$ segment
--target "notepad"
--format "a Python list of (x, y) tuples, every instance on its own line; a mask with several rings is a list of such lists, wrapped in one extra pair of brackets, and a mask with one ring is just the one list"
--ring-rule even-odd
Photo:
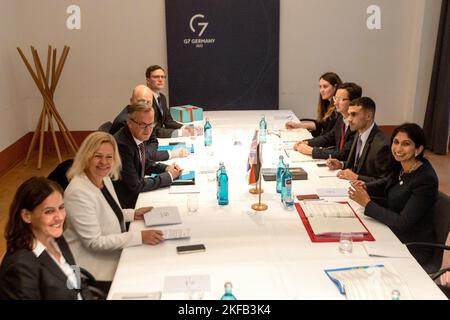
[(188, 229), (170, 229), (164, 230), (162, 231), (163, 235), (163, 238), (166, 240), (181, 239), (186, 239), (191, 237), (191, 229), (187, 228)]
[(195, 171), (189, 171), (185, 173), (184, 173), (177, 178), (173, 181), (173, 185), (194, 185), (195, 183)]
[(280, 137), (282, 141), (300, 141), (305, 140), (311, 138), (311, 134), (305, 129), (290, 129), (288, 130), (280, 130)]
[(363, 266), (325, 270), (326, 274), (337, 287), (340, 293), (346, 295), (347, 299), (352, 300), (391, 300), (394, 289), (399, 292), (401, 300), (411, 299), (412, 297), (408, 288), (393, 269), (388, 270), (384, 265), (373, 265), (371, 266)]
[(183, 148), (187, 149), (188, 152), (193, 153), (194, 153), (194, 145), (192, 144), (189, 146), (186, 145), (186, 143), (177, 143), (179, 144), (163, 145), (159, 145), (157, 150), (159, 151), (163, 151), (174, 150), (179, 148)]
[(178, 207), (174, 206), (169, 206), (167, 207), (161, 207), (153, 208), (151, 211), (144, 214), (144, 221), (146, 226), (156, 226), (167, 225), (178, 224), (182, 223), (180, 214), (179, 213)]
[(185, 276), (166, 276), (164, 280), (164, 285), (163, 294), (170, 293), (184, 292), (195, 291), (210, 291), (211, 285), (210, 275), (187, 275)]

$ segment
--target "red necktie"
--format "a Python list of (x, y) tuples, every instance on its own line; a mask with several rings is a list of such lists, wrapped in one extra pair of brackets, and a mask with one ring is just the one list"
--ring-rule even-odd
[(343, 122), (341, 133), (341, 137), (339, 147), (339, 151), (342, 151), (344, 146), (345, 138), (345, 125)]
[(140, 143), (142, 144), (139, 144), (139, 149), (141, 165), (141, 177), (144, 177), (145, 173), (145, 148), (144, 143)]

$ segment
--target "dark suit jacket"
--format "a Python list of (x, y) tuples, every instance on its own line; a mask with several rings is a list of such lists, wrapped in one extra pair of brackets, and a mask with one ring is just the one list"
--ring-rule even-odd
[(349, 169), (358, 174), (358, 179), (367, 182), (382, 178), (389, 173), (389, 164), (391, 151), (388, 141), (384, 133), (380, 131), (376, 124), (375, 124), (370, 133), (360, 157), (357, 168), (354, 168), (355, 157), (356, 153), (356, 148), (358, 133), (354, 134), (354, 140), (349, 154), (348, 159), (345, 163), (344, 168)]
[(312, 120), (314, 121), (316, 126), (316, 130), (315, 130), (310, 133), (314, 136), (312, 137), (317, 137), (326, 133), (332, 130), (338, 118), (338, 114), (336, 111), (332, 111), (334, 112), (326, 119), (322, 121)]
[[(159, 143), (154, 129), (149, 140), (149, 145), (151, 146), (150, 150), (150, 156), (152, 160), (159, 161), (164, 161), (169, 159), (169, 153), (166, 151), (157, 151)], [(113, 135), (117, 132), (123, 127), (127, 125), (127, 121), (128, 117), (127, 110), (128, 106), (126, 106), (118, 115), (114, 120), (111, 127), (109, 133)]]
[[(365, 215), (369, 216), (387, 225), (403, 243), (414, 242), (435, 242), (434, 223), (434, 209), (438, 195), (438, 178), (433, 168), (429, 162), (425, 161), (417, 170), (409, 174), (403, 176), (403, 184), (400, 185), (398, 175), (391, 174), (389, 177), (375, 181), (371, 183), (367, 183), (367, 190), (373, 201), (369, 202), (365, 209)], [(421, 265), (428, 263), (434, 250), (419, 246), (408, 248)], [(374, 196), (381, 196), (381, 201), (371, 197)]]
[(113, 183), (122, 208), (134, 208), (139, 193), (154, 190), (161, 187), (169, 186), (172, 182), (169, 173), (165, 172), (167, 165), (156, 162), (150, 159), (151, 146), (149, 141), (144, 142), (146, 155), (145, 174), (151, 174), (153, 173), (158, 174), (153, 178), (151, 177), (147, 178), (141, 177), (141, 165), (139, 153), (139, 149), (134, 140), (128, 126), (125, 126), (114, 135), (117, 142), (122, 162), (121, 178)]
[[(21, 249), (12, 253), (8, 252), (5, 256), (0, 267), (0, 300), (75, 300), (79, 298), (77, 296), (78, 290), (74, 289), (69, 289), (67, 285), (67, 277), (46, 251), (43, 251), (39, 257), (36, 257), (34, 253), (27, 249)], [(61, 252), (68, 264), (75, 265), (75, 261), (69, 248), (64, 238), (60, 237), (57, 242)], [(93, 299), (92, 295), (88, 290), (86, 285), (83, 281), (81, 284), (81, 294), (84, 299)]]
[(339, 150), (340, 143), (342, 134), (342, 127), (344, 123), (342, 115), (340, 115), (335, 124), (332, 130), (328, 132), (323, 135), (307, 140), (309, 146), (313, 147), (312, 156), (313, 159), (326, 159), (330, 157), (343, 161), (347, 160), (353, 141), (354, 136), (356, 131), (351, 131), (349, 126), (347, 129), (344, 136), (344, 146), (342, 150)]
[(154, 129), (158, 138), (170, 138), (174, 130), (180, 129), (184, 125), (177, 122), (173, 119), (167, 106), (167, 102), (166, 98), (164, 94), (160, 93), (161, 101), (161, 108), (164, 110), (162, 115), (156, 100), (153, 96), (153, 107), (155, 111), (155, 120), (156, 126)]

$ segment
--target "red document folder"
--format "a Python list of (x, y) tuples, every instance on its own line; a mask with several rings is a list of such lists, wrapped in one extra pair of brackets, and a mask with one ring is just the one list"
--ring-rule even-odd
[[(339, 242), (340, 238), (339, 236), (330, 236), (316, 235), (313, 231), (309, 222), (302, 208), (299, 203), (295, 203), (295, 206), (299, 215), (312, 242)], [(353, 242), (366, 241), (375, 241), (375, 239), (356, 213), (355, 213), (353, 209), (348, 202), (339, 202), (349, 205), (353, 212), (357, 218), (367, 231), (367, 233), (365, 233), (361, 236), (357, 236), (353, 237)]]

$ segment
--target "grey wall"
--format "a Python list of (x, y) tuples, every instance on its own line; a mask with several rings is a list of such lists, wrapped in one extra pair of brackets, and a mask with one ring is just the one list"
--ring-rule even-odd
[[(70, 130), (92, 130), (106, 120), (110, 120), (127, 104), (132, 88), (143, 81), (145, 68), (151, 64), (167, 65), (165, 35), (164, 0), (69, 0), (1, 0), (0, 5), (0, 105), (1, 119), (0, 151), (12, 144), (27, 132), (34, 130), (42, 105), (40, 95), (17, 53), (16, 46), (20, 46), (30, 59), (29, 45), (35, 45), (44, 61), (48, 43), (62, 51), (63, 45), (70, 45), (71, 49), (55, 95), (55, 102)], [(374, 98), (378, 107), (377, 117), (380, 124), (395, 124), (405, 121), (415, 121), (422, 124), (428, 92), (441, 1), (411, 0), (330, 0), (326, 1), (304, 0), (281, 0), (280, 53), (280, 108), (294, 110), (299, 117), (314, 117), (318, 94), (318, 76), (327, 71), (335, 71), (346, 81), (354, 81), (363, 86), (364, 94)], [(367, 7), (374, 3), (381, 7), (382, 30), (369, 31), (366, 26)], [(66, 8), (73, 3), (81, 7), (82, 30), (68, 30), (65, 25), (67, 17)]]

